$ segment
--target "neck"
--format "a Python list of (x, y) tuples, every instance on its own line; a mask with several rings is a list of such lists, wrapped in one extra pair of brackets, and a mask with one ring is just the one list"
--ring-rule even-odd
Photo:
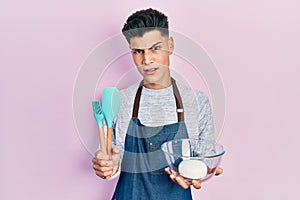
[(171, 80), (171, 78), (169, 79), (164, 83), (163, 84), (153, 83), (145, 83), (144, 81), (144, 87), (148, 88), (149, 89), (157, 90), (166, 88), (172, 85)]

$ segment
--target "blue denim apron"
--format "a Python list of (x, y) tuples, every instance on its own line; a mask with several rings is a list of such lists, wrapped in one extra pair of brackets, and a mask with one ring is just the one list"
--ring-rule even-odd
[(121, 166), (121, 173), (112, 199), (117, 200), (191, 200), (192, 198), (190, 187), (185, 190), (171, 180), (168, 174), (164, 170), (168, 165), (163, 153), (160, 148), (163, 143), (175, 139), (188, 138), (186, 126), (184, 122), (183, 107), (180, 95), (174, 79), (172, 79), (173, 90), (176, 102), (178, 122), (162, 126), (152, 127), (143, 125), (138, 118), (139, 103), (141, 95), (143, 83), (141, 83), (136, 93), (132, 117), (126, 134), (125, 143), (125, 150)]

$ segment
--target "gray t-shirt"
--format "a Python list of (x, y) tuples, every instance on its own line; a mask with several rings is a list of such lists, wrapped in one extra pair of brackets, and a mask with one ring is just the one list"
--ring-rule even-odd
[[(196, 138), (201, 140), (206, 145), (202, 145), (201, 151), (205, 151), (215, 143), (214, 128), (211, 107), (208, 99), (206, 95), (200, 91), (196, 91), (178, 82), (176, 82), (182, 100), (184, 111), (184, 120), (187, 127), (189, 138)], [(176, 104), (172, 86), (158, 90), (154, 90), (143, 87), (140, 102), (138, 117), (140, 119), (141, 123), (147, 126), (159, 126), (178, 122), (177, 121)], [(121, 102), (122, 100), (120, 111), (117, 117), (115, 130), (116, 132), (115, 144), (124, 149), (125, 138), (128, 126), (131, 119), (135, 95), (139, 85), (139, 82), (120, 91), (121, 95)]]

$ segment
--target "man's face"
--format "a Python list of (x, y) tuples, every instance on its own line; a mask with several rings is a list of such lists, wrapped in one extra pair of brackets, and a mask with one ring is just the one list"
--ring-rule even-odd
[(157, 89), (166, 87), (170, 85), (170, 72), (169, 68), (170, 60), (169, 56), (173, 51), (173, 39), (166, 36), (161, 35), (160, 31), (156, 30), (151, 31), (147, 32), (141, 37), (132, 37), (130, 40), (130, 47), (132, 54), (133, 59), (140, 73), (144, 79), (144, 85), (147, 86), (152, 85), (153, 89)]

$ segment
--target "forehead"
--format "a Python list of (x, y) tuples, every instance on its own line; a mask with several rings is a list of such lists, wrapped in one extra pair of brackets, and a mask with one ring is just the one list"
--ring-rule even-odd
[(139, 37), (134, 37), (130, 38), (130, 48), (143, 49), (149, 48), (154, 44), (158, 42), (164, 42), (168, 41), (168, 37), (166, 36), (162, 36), (161, 32), (157, 30), (153, 30), (146, 32), (143, 36)]

